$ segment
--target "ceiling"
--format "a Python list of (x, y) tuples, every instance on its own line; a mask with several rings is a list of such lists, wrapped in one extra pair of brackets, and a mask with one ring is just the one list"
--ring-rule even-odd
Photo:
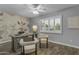
[(44, 11), (46, 12), (40, 12), (40, 14), (38, 15), (33, 14), (31, 11), (31, 9), (26, 5), (28, 4), (0, 4), (0, 11), (11, 13), (23, 16), (30, 17), (35, 17), (41, 15), (48, 14), (52, 12), (52, 13), (57, 11), (62, 10), (62, 9), (72, 7), (77, 5), (74, 4), (42, 4), (43, 8), (47, 9)]

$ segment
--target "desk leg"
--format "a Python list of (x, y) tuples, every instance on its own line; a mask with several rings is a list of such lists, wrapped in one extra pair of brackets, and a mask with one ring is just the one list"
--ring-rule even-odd
[(41, 40), (39, 38), (39, 46), (41, 49)]
[(47, 37), (46, 44), (46, 48), (48, 48), (48, 39)]
[(37, 42), (35, 45), (35, 55), (37, 55)]
[(16, 52), (14, 46), (14, 38), (12, 36), (12, 49), (11, 47), (12, 52)]

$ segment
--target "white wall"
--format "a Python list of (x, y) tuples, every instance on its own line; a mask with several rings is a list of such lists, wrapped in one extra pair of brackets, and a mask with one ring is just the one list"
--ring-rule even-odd
[(31, 28), (33, 24), (38, 25), (38, 27), (40, 27), (40, 23), (39, 20), (43, 18), (50, 17), (57, 15), (59, 15), (59, 14), (63, 17), (62, 22), (63, 22), (62, 29), (62, 33), (59, 34), (55, 33), (47, 33), (49, 37), (48, 39), (51, 41), (58, 42), (71, 45), (74, 46), (79, 46), (79, 29), (69, 29), (67, 25), (67, 20), (69, 17), (78, 16), (79, 16), (79, 6), (76, 7), (65, 9), (64, 10), (53, 13), (46, 15), (38, 17), (32, 18), (30, 21), (31, 24), (30, 27)]

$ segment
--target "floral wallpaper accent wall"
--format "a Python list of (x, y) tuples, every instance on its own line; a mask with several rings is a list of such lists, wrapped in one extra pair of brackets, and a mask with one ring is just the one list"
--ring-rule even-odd
[(8, 36), (10, 35), (18, 33), (21, 29), (26, 32), (29, 32), (29, 26), (28, 28), (29, 22), (28, 18), (15, 15), (7, 14), (8, 13), (3, 13), (3, 15), (0, 15), (0, 40), (4, 40), (2, 41), (7, 40), (9, 40), (12, 39)]

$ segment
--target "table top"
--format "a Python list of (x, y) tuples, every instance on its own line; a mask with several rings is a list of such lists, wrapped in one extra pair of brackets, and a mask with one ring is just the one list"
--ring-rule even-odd
[(32, 36), (34, 34), (32, 33), (22, 33), (24, 34), (19, 34), (9, 35), (12, 37), (19, 37), (28, 36)]

